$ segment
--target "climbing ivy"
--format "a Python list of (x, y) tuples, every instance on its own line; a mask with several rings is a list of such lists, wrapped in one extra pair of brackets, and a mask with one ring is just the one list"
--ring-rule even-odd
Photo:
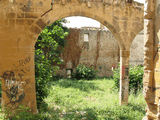
[(60, 55), (64, 47), (65, 43), (65, 38), (68, 34), (68, 29), (61, 24), (65, 22), (64, 18), (63, 20), (59, 20), (49, 26), (46, 27), (41, 33), (38, 38), (37, 42), (35, 46), (35, 67), (36, 85), (37, 102), (38, 106), (38, 108), (43, 101), (43, 100), (48, 94), (47, 85), (48, 87), (49, 80), (50, 82), (53, 78), (53, 76), (58, 69), (59, 69), (58, 65), (62, 63), (62, 61), (60, 57)]

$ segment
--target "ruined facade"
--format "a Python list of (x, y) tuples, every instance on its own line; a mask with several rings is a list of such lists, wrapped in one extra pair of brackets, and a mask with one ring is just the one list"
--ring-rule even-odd
[[(128, 88), (129, 80), (128, 76), (129, 64), (130, 48), (133, 40), (138, 33), (143, 30), (144, 16), (144, 8), (143, 4), (138, 3), (131, 0), (103, 0), (105, 1), (97, 0), (43, 0), (0, 0), (0, 68), (0, 76), (2, 83), (2, 107), (10, 107), (15, 110), (20, 103), (29, 107), (30, 107), (33, 112), (37, 112), (36, 101), (35, 79), (34, 56), (34, 47), (38, 36), (45, 26), (50, 24), (59, 19), (64, 18), (70, 16), (81, 16), (88, 17), (94, 19), (98, 21), (104, 25), (110, 30), (117, 41), (119, 45), (120, 51), (120, 104), (123, 105), (128, 103)], [(154, 0), (148, 1), (148, 7), (145, 18), (148, 23), (148, 27), (151, 27), (151, 29), (147, 29), (147, 33), (145, 45), (145, 73), (144, 80), (145, 92), (146, 96), (145, 97), (148, 104), (148, 116), (153, 116), (149, 113), (157, 114), (159, 109), (158, 106), (159, 97), (158, 92), (159, 91), (158, 87), (159, 83), (158, 80), (160, 72), (156, 69), (158, 66), (159, 57), (156, 57), (156, 60), (154, 59), (158, 44), (154, 40), (156, 37), (153, 38), (153, 32), (158, 30), (159, 25), (156, 26), (156, 29), (152, 28), (155, 18), (154, 4), (155, 4)], [(159, 15), (157, 11), (157, 19), (156, 17), (157, 24), (159, 19), (158, 15)], [(153, 93), (153, 88), (157, 89)]]
[[(68, 37), (66, 39), (66, 44), (61, 58), (62, 58), (64, 62), (59, 72), (58, 73), (59, 75), (66, 76), (67, 74), (67, 70), (72, 69), (70, 70), (74, 71), (78, 64), (83, 64), (88, 66), (92, 66), (98, 71), (97, 74), (98, 76), (102, 77), (106, 76), (109, 77), (113, 75), (112, 69), (118, 67), (118, 65), (120, 61), (120, 49), (117, 41), (109, 30), (102, 28), (70, 28)], [(144, 51), (143, 47), (142, 47), (144, 43), (144, 34), (142, 30), (134, 39), (130, 49), (130, 59), (129, 61), (130, 65), (143, 65)]]

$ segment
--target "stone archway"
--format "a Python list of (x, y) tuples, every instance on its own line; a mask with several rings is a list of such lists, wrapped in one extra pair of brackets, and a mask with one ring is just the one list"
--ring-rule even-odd
[[(0, 14), (2, 19), (0, 21), (0, 50), (0, 65), (1, 69), (0, 73), (2, 78), (2, 90), (3, 88), (2, 97), (2, 106), (8, 106), (15, 107), (20, 104), (23, 104), (30, 107), (34, 113), (36, 110), (35, 80), (34, 69), (34, 45), (36, 41), (38, 36), (44, 27), (49, 24), (59, 19), (70, 16), (84, 16), (92, 18), (100, 22), (106, 26), (110, 30), (117, 40), (120, 46), (121, 52), (121, 80), (120, 104), (126, 104), (128, 100), (128, 68), (129, 50), (131, 43), (134, 38), (143, 28), (143, 5), (135, 2), (129, 3), (124, 0), (117, 1), (113, 0), (99, 1), (100, 0), (92, 1), (88, 1), (72, 0), (68, 1), (64, 0), (56, 0), (53, 5), (51, 1), (45, 1), (43, 2), (39, 0), (27, 1), (14, 1), (1, 1), (2, 3), (0, 6)], [(12, 98), (10, 94), (11, 90), (14, 89), (14, 85), (18, 87), (19, 92)], [(10, 35), (6, 34), (9, 33)]]
[[(96, 20), (100, 22), (108, 28), (112, 33), (116, 39), (120, 47), (121, 53), (121, 73), (120, 98), (120, 104), (127, 104), (128, 102), (128, 82), (129, 84), (128, 74), (124, 74), (129, 70), (129, 60), (130, 50), (129, 50), (133, 40), (138, 33), (143, 29), (143, 5), (141, 4), (136, 3), (132, 4), (128, 4), (119, 2), (115, 3), (110, 2), (108, 6), (107, 7), (109, 8), (102, 7), (98, 9), (100, 9), (98, 13), (94, 12), (95, 8), (97, 5), (91, 2), (82, 2), (81, 5), (83, 6), (79, 6), (74, 3), (75, 7), (72, 7), (74, 8), (68, 6), (64, 7), (60, 5), (55, 8), (55, 10), (48, 12), (47, 10), (46, 12), (42, 14), (41, 18), (40, 18), (33, 24), (31, 28), (31, 32), (37, 37), (45, 25), (52, 23), (57, 20), (63, 18), (70, 16), (82, 16), (91, 18)], [(62, 7), (65, 12), (60, 13), (58, 12)], [(124, 4), (127, 5), (124, 9), (126, 10), (120, 10), (123, 6)], [(122, 16), (117, 14), (118, 12), (124, 14), (124, 17), (122, 14)], [(105, 16), (105, 14), (114, 14), (111, 16)], [(133, 10), (137, 10), (133, 15)], [(99, 5), (103, 4), (100, 2), (98, 2)], [(56, 15), (56, 17), (52, 17), (52, 15)], [(104, 13), (104, 9), (106, 10)], [(60, 14), (56, 14), (56, 13), (58, 13)]]

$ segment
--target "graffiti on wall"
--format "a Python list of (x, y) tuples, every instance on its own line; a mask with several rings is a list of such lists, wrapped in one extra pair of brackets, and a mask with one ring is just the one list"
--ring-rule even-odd
[(15, 73), (12, 71), (6, 71), (5, 73), (4, 71), (3, 78), (5, 81), (5, 86), (7, 89), (6, 88), (5, 92), (10, 101), (10, 103), (14, 103), (19, 102), (24, 98), (25, 94), (23, 88), (24, 82), (20, 81), (17, 81), (16, 78)]
[(30, 57), (26, 57), (25, 59), (18, 60), (17, 64), (14, 64), (13, 67), (14, 67), (13, 70), (5, 71), (2, 76), (3, 80), (4, 80), (4, 84), (5, 86), (3, 90), (6, 94), (6, 95), (9, 99), (9, 103), (7, 104), (14, 104), (20, 102), (24, 99), (25, 95), (24, 88), (25, 90), (25, 87), (29, 81), (29, 79), (24, 76), (29, 72), (30, 72), (30, 66), (28, 66), (26, 65), (30, 62), (31, 58)]

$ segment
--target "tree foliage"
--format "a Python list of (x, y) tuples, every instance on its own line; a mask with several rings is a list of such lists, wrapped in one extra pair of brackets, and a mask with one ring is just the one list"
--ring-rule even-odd
[(46, 27), (41, 33), (38, 38), (37, 42), (35, 46), (35, 67), (36, 85), (37, 103), (39, 107), (40, 104), (43, 100), (48, 94), (47, 85), (49, 81), (53, 79), (53, 76), (58, 68), (59, 68), (58, 65), (62, 63), (62, 61), (60, 57), (60, 55), (64, 47), (65, 43), (65, 38), (68, 34), (68, 30), (65, 26), (64, 28), (62, 23), (66, 22), (65, 21), (63, 18), (63, 20), (59, 20), (49, 26)]

